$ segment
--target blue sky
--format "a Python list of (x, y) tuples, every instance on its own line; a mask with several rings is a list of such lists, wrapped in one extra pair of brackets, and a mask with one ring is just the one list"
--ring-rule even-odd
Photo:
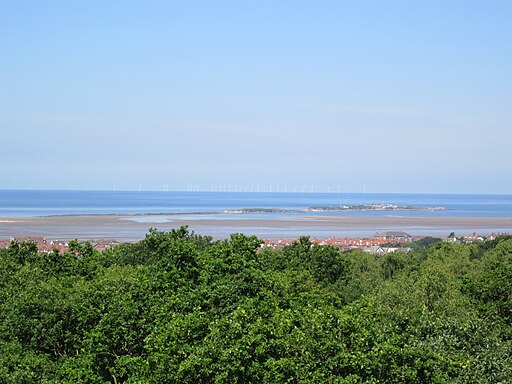
[(22, 1), (0, 2), (0, 126), (3, 144), (0, 153), (0, 188), (127, 189), (186, 189), (191, 183), (207, 191), (213, 185), (286, 185), (290, 188), (315, 185), (315, 190), (338, 189), (349, 192), (386, 192), (455, 193), (512, 193), (512, 2), (506, 1), (158, 1)]

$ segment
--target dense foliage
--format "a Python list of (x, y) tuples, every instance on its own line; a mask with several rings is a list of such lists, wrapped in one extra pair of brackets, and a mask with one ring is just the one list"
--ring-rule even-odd
[(512, 239), (503, 237), (492, 242), (465, 245), (433, 242), (406, 254), (396, 253), (377, 257), (360, 251), (341, 253), (332, 247), (312, 246), (307, 236), (280, 251), (261, 250), (259, 239), (238, 234), (223, 242), (195, 235), (182, 228), (168, 232), (150, 231), (144, 240), (98, 253), (92, 247), (72, 242), (69, 253), (40, 254), (30, 243), (13, 243), (8, 249), (0, 251), (0, 383), (375, 383), (382, 382), (405, 383), (496, 383), (512, 381)]

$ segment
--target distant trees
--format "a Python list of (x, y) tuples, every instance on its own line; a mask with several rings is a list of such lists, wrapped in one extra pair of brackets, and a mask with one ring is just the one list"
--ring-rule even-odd
[(71, 243), (69, 253), (40, 254), (31, 243), (13, 243), (10, 248), (0, 251), (0, 383), (214, 383), (370, 383), (505, 382), (512, 377), (512, 240), (506, 237), (480, 244), (451, 244), (427, 240), (411, 252), (375, 256), (359, 251), (341, 253), (333, 247), (313, 245), (306, 236), (282, 250), (261, 249), (258, 238), (235, 234), (228, 240), (214, 241), (210, 237), (194, 235), (184, 227), (167, 232), (149, 231), (145, 239), (135, 244), (123, 244), (99, 254), (87, 244)]

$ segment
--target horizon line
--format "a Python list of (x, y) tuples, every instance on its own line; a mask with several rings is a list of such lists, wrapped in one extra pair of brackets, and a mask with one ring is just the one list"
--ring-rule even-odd
[(241, 194), (287, 194), (291, 195), (300, 194), (308, 195), (315, 194), (342, 195), (397, 195), (401, 194), (412, 195), (469, 195), (480, 196), (484, 195), (503, 196), (512, 196), (512, 193), (492, 192), (482, 193), (468, 192), (470, 193), (452, 192), (364, 192), (344, 191), (336, 192), (318, 190), (312, 191), (308, 190), (300, 191), (240, 191), (224, 191), (202, 190), (169, 189), (165, 190), (159, 189), (111, 189), (89, 188), (83, 188), (79, 189), (73, 188), (0, 188), (0, 191), (44, 191), (95, 192), (129, 192), (140, 193), (144, 192), (171, 193), (188, 193), (192, 194), (201, 193)]

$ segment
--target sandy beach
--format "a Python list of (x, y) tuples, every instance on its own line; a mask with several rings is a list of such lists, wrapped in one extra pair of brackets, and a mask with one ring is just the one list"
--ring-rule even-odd
[(269, 239), (284, 238), (295, 238), (301, 235), (310, 235), (318, 237), (339, 236), (351, 236), (360, 237), (371, 236), (376, 232), (391, 230), (399, 230), (408, 232), (414, 235), (447, 235), (453, 231), (459, 234), (478, 232), (484, 234), (494, 232), (512, 232), (512, 218), (452, 217), (429, 218), (421, 217), (383, 217), (301, 216), (255, 219), (249, 218), (217, 219), (213, 217), (185, 217), (178, 215), (69, 215), (63, 216), (18, 217), (0, 217), (0, 239), (8, 239), (12, 236), (39, 235), (54, 239), (70, 239), (77, 238), (82, 240), (103, 239), (115, 239), (119, 241), (135, 241), (143, 238), (151, 226), (160, 230), (167, 230), (185, 225), (197, 233), (210, 235), (216, 238), (224, 238), (237, 232)]

